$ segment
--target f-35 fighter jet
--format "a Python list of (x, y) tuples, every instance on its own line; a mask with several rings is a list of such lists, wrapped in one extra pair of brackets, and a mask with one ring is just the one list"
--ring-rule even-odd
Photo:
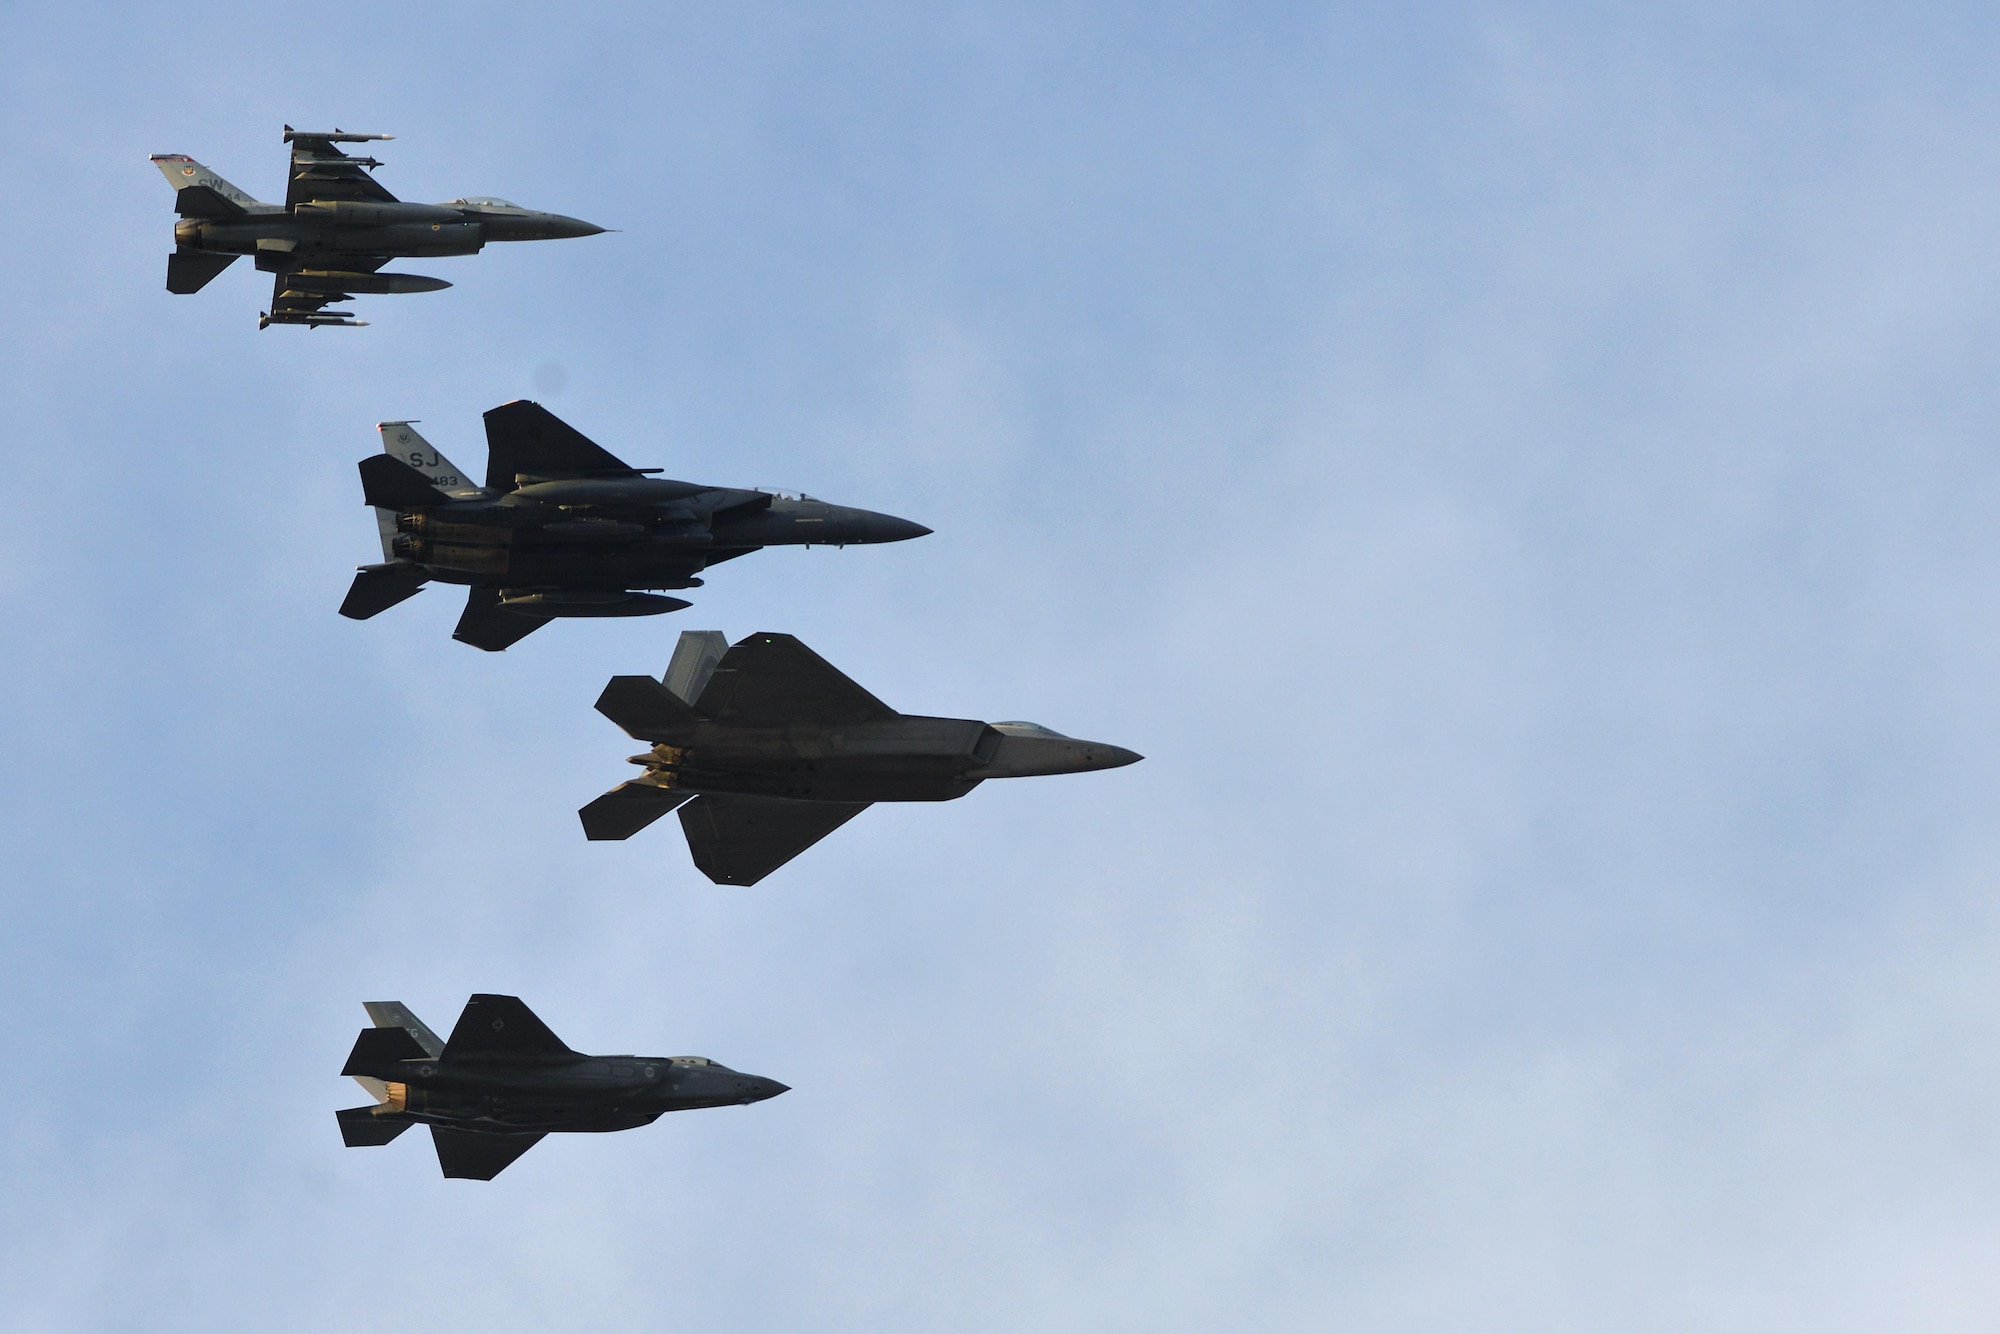
[(705, 568), (770, 545), (836, 545), (900, 541), (932, 531), (897, 517), (827, 504), (809, 497), (670, 480), (626, 464), (535, 403), (521, 399), (484, 413), (489, 452), (485, 487), (475, 486), (405, 421), (381, 424), (384, 452), (359, 463), (365, 503), (376, 508), (385, 562), (361, 567), (340, 610), (347, 617), (364, 620), (414, 595), (430, 580), (471, 586), (454, 638), (489, 651), (503, 650), (554, 618), (643, 616), (680, 610), (690, 602), (639, 590), (698, 588)]
[(296, 131), (286, 125), (283, 138), (291, 145), (291, 166), (284, 205), (260, 202), (185, 155), (153, 155), (152, 160), (176, 191), (175, 251), (168, 258), (167, 289), (176, 294), (195, 293), (242, 255), (254, 255), (257, 268), (276, 275), (271, 310), (260, 317), (260, 329), (275, 324), (360, 326), (349, 312), (324, 308), (358, 294), (429, 292), (451, 286), (444, 279), (378, 271), (393, 258), (474, 255), (488, 242), (542, 240), (595, 235), (606, 229), (571, 217), (525, 209), (500, 198), (470, 196), (435, 205), (399, 201), (366, 170), (383, 164), (371, 157), (349, 157), (336, 145), (390, 139), (389, 135)]
[(696, 866), (716, 884), (753, 885), (877, 801), (951, 801), (988, 779), (1081, 772), (1130, 765), (1143, 757), (1121, 747), (1072, 739), (1035, 724), (902, 715), (882, 703), (791, 635), (759, 633), (730, 646), (719, 632), (683, 632), (663, 682), (643, 675), (612, 677), (595, 707), (634, 738), (656, 744), (629, 760), (646, 771), (579, 810), (585, 833), (592, 840), (624, 840), (676, 807)]
[(609, 1132), (647, 1125), (669, 1111), (750, 1104), (788, 1091), (783, 1083), (734, 1071), (700, 1057), (589, 1056), (569, 1049), (515, 996), (474, 994), (445, 1043), (399, 1002), (367, 1002), (365, 1007), (376, 1027), (362, 1030), (341, 1073), (354, 1077), (376, 1100), (375, 1104), (341, 1110), (336, 1114), (347, 1147), (385, 1145), (416, 1123), (429, 1125), (444, 1177), (490, 1180), (551, 1132)]

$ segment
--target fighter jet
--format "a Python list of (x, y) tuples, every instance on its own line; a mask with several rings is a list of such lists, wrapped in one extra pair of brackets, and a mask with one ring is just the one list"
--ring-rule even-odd
[(362, 1030), (343, 1069), (375, 1098), (375, 1104), (340, 1110), (336, 1115), (347, 1147), (386, 1145), (414, 1124), (428, 1124), (444, 1177), (490, 1180), (551, 1132), (591, 1133), (624, 1130), (648, 1124), (670, 1111), (750, 1104), (787, 1092), (784, 1083), (731, 1070), (701, 1057), (589, 1056), (570, 1049), (515, 996), (473, 994), (447, 1041), (442, 1042), (400, 1002), (364, 1003), (375, 1027)]
[(654, 743), (650, 752), (629, 758), (645, 770), (578, 811), (590, 840), (624, 840), (676, 807), (696, 866), (716, 884), (753, 885), (877, 801), (952, 801), (987, 779), (1081, 772), (1130, 765), (1143, 757), (1121, 747), (1073, 739), (1034, 724), (899, 715), (790, 635), (759, 633), (730, 646), (720, 632), (683, 632), (663, 681), (646, 676), (614, 676), (595, 708), (636, 739)]
[(686, 608), (688, 601), (639, 590), (699, 588), (703, 569), (769, 545), (836, 545), (889, 542), (923, 536), (932, 530), (893, 516), (826, 504), (809, 496), (669, 480), (622, 462), (537, 404), (522, 399), (484, 413), (489, 452), (485, 487), (476, 487), (406, 421), (380, 424), (384, 452), (359, 463), (364, 500), (376, 509), (384, 562), (360, 567), (340, 612), (364, 620), (418, 593), (428, 580), (471, 586), (454, 638), (489, 651), (503, 650), (556, 617), (642, 617)]
[(378, 271), (393, 258), (474, 255), (488, 242), (542, 240), (595, 235), (607, 229), (564, 215), (532, 211), (495, 197), (469, 196), (434, 205), (399, 201), (367, 172), (383, 164), (373, 157), (348, 157), (336, 145), (391, 139), (390, 135), (297, 131), (286, 125), (283, 138), (292, 148), (285, 204), (262, 203), (186, 155), (153, 155), (151, 160), (176, 190), (175, 250), (168, 258), (167, 290), (177, 294), (195, 293), (241, 256), (254, 255), (257, 269), (276, 275), (271, 310), (260, 316), (259, 329), (275, 324), (361, 326), (347, 311), (324, 309), (358, 294), (430, 292), (452, 285), (438, 278)]

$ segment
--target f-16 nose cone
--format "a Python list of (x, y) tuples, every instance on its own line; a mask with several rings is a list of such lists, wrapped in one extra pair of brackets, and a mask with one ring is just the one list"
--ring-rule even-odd
[(543, 225), (548, 239), (563, 239), (581, 237), (605, 233), (608, 229), (579, 219), (563, 215), (547, 214)]

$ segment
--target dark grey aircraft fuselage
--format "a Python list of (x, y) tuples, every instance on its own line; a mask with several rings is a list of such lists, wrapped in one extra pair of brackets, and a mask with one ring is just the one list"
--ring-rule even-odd
[(923, 535), (930, 530), (893, 516), (812, 500), (647, 478), (609, 482), (551, 482), (397, 513), (394, 555), (431, 580), (460, 585), (588, 590), (677, 589), (700, 586), (699, 573), (708, 566), (767, 546), (860, 544), (897, 541)]
[[(488, 243), (572, 238), (599, 234), (605, 229), (573, 217), (523, 208), (471, 203), (425, 204), (402, 202), (336, 201), (302, 203), (289, 210), (270, 205), (225, 218), (184, 217), (175, 224), (174, 235), (178, 247), (214, 253), (257, 256), (260, 268), (272, 271), (299, 266), (304, 260), (329, 261), (315, 266), (338, 269), (337, 256), (438, 257), (476, 254)], [(344, 290), (360, 290), (351, 278)], [(394, 291), (433, 289), (391, 287)], [(439, 285), (435, 279), (414, 279)], [(385, 280), (404, 275), (380, 275)]]
[[(807, 724), (776, 728), (731, 726), (705, 721), (659, 728), (665, 735), (652, 750), (629, 761), (646, 767), (645, 784), (693, 793), (714, 792), (828, 802), (943, 801), (959, 798), (987, 779), (1085, 772), (1131, 764), (1139, 757), (1122, 747), (1061, 736), (1031, 725), (901, 714), (895, 718), (829, 727)], [(615, 678), (607, 696), (624, 682), (654, 684), (651, 678)]]
[(445, 1177), (491, 1180), (549, 1133), (606, 1133), (648, 1125), (666, 1112), (750, 1104), (783, 1094), (788, 1087), (776, 1081), (735, 1071), (698, 1057), (591, 1056), (570, 1048), (516, 997), (493, 994), (472, 995), (447, 1041), (441, 1041), (400, 1002), (368, 1002), (366, 1007), (375, 1026), (359, 1033), (342, 1072), (367, 1088), (375, 1103), (336, 1112), (344, 1144), (351, 1148), (388, 1145), (415, 1124), (428, 1126)]
[(720, 632), (684, 631), (665, 676), (612, 677), (595, 704), (598, 711), (652, 749), (629, 760), (646, 771), (598, 797), (578, 811), (587, 839), (626, 840), (670, 811), (677, 811), (696, 866), (715, 883), (752, 885), (876, 802), (933, 802), (957, 799), (988, 779), (1079, 773), (1130, 765), (1142, 757), (1122, 747), (1065, 736), (1036, 724), (902, 714), (873, 696), (792, 636), (760, 632), (730, 646)]
[(582, 1133), (612, 1132), (647, 1125), (667, 1112), (749, 1104), (782, 1094), (788, 1086), (695, 1058), (638, 1057), (618, 1055), (531, 1064), (467, 1059), (449, 1062), (430, 1057), (400, 1061), (395, 1068), (370, 1067), (387, 1086), (387, 1100), (374, 1110), (380, 1115), (432, 1126), (489, 1133), (569, 1132)]

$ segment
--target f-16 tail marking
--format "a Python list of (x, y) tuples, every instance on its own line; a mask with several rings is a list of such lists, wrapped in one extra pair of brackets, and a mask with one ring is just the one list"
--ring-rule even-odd
[(151, 160), (177, 192), (176, 207), (181, 216), (214, 218), (236, 216), (251, 210), (272, 208), (227, 181), (212, 170), (187, 155), (153, 155)]

